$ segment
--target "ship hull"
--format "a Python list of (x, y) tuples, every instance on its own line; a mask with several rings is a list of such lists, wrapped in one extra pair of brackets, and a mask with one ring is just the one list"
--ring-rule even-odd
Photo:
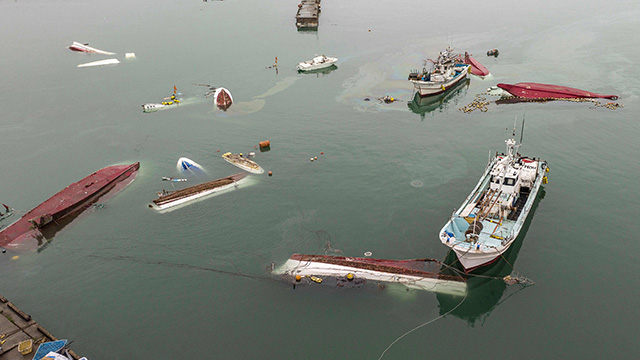
[(500, 83), (496, 85), (514, 96), (529, 99), (554, 99), (577, 98), (601, 98), (614, 100), (618, 99), (618, 95), (610, 95), (594, 93), (583, 90), (562, 86), (548, 84), (530, 83), (504, 84)]
[[(101, 169), (79, 181), (68, 186), (27, 213), (17, 221), (5, 229), (0, 234), (0, 247), (17, 248), (24, 247), (29, 248), (38, 247), (44, 238), (42, 231), (48, 226), (77, 215), (110, 191), (119, 183), (134, 176), (139, 167), (139, 162), (129, 165), (116, 165)], [(30, 241), (35, 240), (37, 244)]]

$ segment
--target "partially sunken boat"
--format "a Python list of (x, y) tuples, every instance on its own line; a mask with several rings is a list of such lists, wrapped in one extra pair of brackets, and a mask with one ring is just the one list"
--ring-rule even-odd
[(489, 70), (467, 52), (465, 52), (464, 58), (464, 62), (465, 64), (469, 64), (471, 66), (470, 70), (471, 74), (481, 77), (484, 77), (489, 75)]
[(254, 174), (262, 174), (264, 171), (264, 169), (258, 165), (258, 164), (251, 160), (242, 156), (242, 154), (234, 154), (227, 152), (221, 156), (228, 162), (244, 170)]
[(519, 145), (513, 138), (505, 140), (507, 150), (506, 154), (496, 154), (490, 161), (475, 188), (441, 230), (439, 236), (442, 243), (454, 251), (461, 264), (467, 272), (495, 261), (513, 244), (530, 212), (541, 185), (547, 182), (546, 174), (549, 170), (547, 162), (539, 159), (522, 156), (518, 153)]
[(496, 86), (517, 97), (529, 99), (548, 100), (574, 98), (601, 98), (614, 100), (618, 99), (618, 95), (610, 95), (594, 93), (587, 91), (563, 86), (547, 84), (521, 82), (523, 83), (509, 84), (500, 83)]
[(218, 86), (213, 93), (214, 102), (219, 109), (226, 111), (233, 103), (233, 99), (230, 92), (225, 88)]
[(107, 60), (102, 60), (81, 64), (77, 65), (78, 68), (89, 67), (119, 64), (120, 62), (119, 60), (115, 59), (105, 59)]
[(56, 224), (62, 220), (77, 215), (126, 179), (132, 177), (139, 168), (139, 162), (128, 165), (114, 165), (99, 170), (79, 181), (68, 186), (24, 215), (19, 220), (0, 232), (0, 247), (35, 247), (40, 246), (44, 237), (42, 232), (52, 223)]
[(71, 46), (67, 47), (71, 50), (74, 51), (90, 53), (96, 53), (106, 55), (115, 55), (115, 53), (101, 50), (88, 46), (88, 43), (84, 44), (77, 42), (74, 41)]
[(164, 210), (169, 208), (175, 206), (189, 202), (217, 193), (234, 188), (238, 185), (239, 182), (248, 175), (245, 173), (239, 173), (234, 175), (209, 182), (174, 191), (168, 191), (164, 190), (157, 193), (159, 198), (152, 201), (153, 205), (148, 206), (159, 210)]
[(324, 69), (333, 66), (338, 60), (338, 58), (330, 57), (323, 55), (315, 55), (315, 57), (311, 60), (306, 61), (298, 63), (297, 68), (300, 71), (305, 72)]
[(428, 60), (432, 63), (432, 67), (426, 68), (426, 62), (421, 72), (414, 70), (408, 75), (408, 80), (412, 82), (414, 86), (414, 91), (422, 96), (431, 96), (440, 94), (452, 88), (461, 81), (467, 77), (470, 65), (461, 63), (458, 55), (454, 54), (450, 48), (440, 53), (436, 61)]
[(431, 259), (394, 260), (336, 256), (293, 254), (284, 264), (273, 270), (274, 274), (283, 276), (293, 281), (298, 280), (302, 277), (309, 277), (316, 282), (321, 282), (322, 277), (336, 277), (345, 278), (349, 281), (360, 279), (382, 282), (398, 283), (412, 289), (424, 290), (460, 296), (465, 295), (467, 290), (465, 279), (461, 276), (440, 274), (440, 269), (442, 265), (439, 261)]
[(176, 88), (174, 85), (174, 93), (170, 96), (164, 98), (162, 102), (158, 103), (151, 103), (143, 104), (142, 107), (144, 113), (154, 112), (156, 111), (163, 110), (176, 107), (181, 103), (180, 95), (183, 93), (178, 93)]

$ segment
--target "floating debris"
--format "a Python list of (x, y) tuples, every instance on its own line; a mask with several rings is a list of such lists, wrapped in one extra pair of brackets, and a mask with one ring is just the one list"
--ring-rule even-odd
[(499, 52), (498, 49), (492, 49), (488, 51), (487, 52), (487, 56), (492, 56), (497, 57), (499, 56)]

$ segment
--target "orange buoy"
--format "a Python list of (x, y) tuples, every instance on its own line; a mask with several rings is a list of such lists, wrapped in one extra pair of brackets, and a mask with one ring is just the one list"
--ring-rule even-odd
[(325, 153), (323, 152), (319, 153), (322, 155)]
[(301, 280), (301, 276), (300, 275), (296, 275), (295, 278), (296, 281), (300, 281)]
[(268, 140), (264, 141), (263, 141), (259, 143), (260, 148), (263, 148), (270, 147), (270, 141)]
[(314, 157), (314, 160), (317, 160), (317, 157)]
[(269, 171), (268, 174), (270, 176), (272, 176), (272, 171)]

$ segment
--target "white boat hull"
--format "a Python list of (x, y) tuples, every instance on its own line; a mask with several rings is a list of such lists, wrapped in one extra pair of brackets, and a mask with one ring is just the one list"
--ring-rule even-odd
[(465, 282), (455, 281), (394, 273), (390, 273), (353, 267), (309, 261), (301, 261), (293, 259), (289, 259), (281, 266), (273, 270), (273, 273), (277, 275), (292, 276), (323, 276), (344, 277), (351, 273), (357, 278), (361, 278), (374, 281), (393, 283), (398, 283), (412, 289), (424, 290), (446, 294), (461, 296), (466, 294), (467, 288)]
[(82, 52), (92, 53), (96, 53), (106, 55), (115, 55), (115, 53), (111, 52), (109, 52), (97, 49), (81, 43), (77, 42), (74, 41), (72, 45), (68, 47), (70, 50)]
[(119, 60), (115, 59), (107, 59), (105, 60), (95, 61), (93, 62), (77, 65), (78, 68), (89, 67), (111, 65), (119, 64), (120, 62)]
[(465, 68), (458, 75), (447, 81), (442, 82), (438, 82), (417, 80), (411, 80), (414, 86), (414, 91), (418, 93), (423, 97), (437, 95), (443, 93), (453, 87), (461, 81), (466, 78), (469, 70), (470, 65), (465, 65), (457, 67)]
[(186, 197), (177, 200), (158, 205), (152, 203), (151, 206), (157, 210), (164, 210), (176, 207), (176, 206), (192, 202), (196, 200), (203, 199), (210, 196), (229, 190), (237, 188), (242, 183), (246, 180), (246, 178), (233, 182), (233, 183), (208, 190)]

